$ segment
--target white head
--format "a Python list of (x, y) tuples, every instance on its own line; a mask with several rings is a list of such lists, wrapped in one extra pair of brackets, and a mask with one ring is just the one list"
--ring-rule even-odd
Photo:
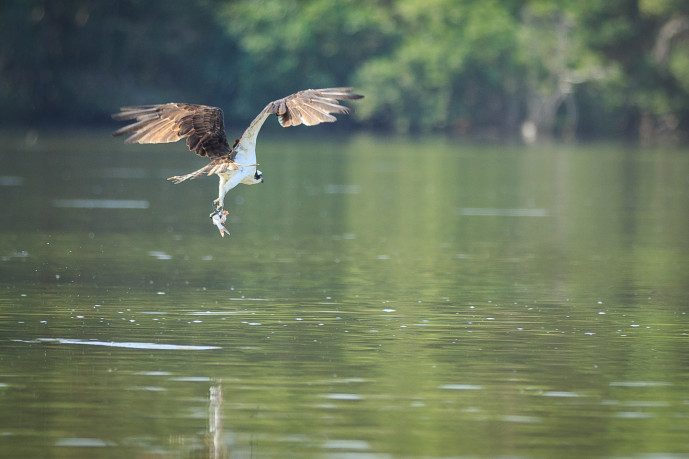
[(263, 183), (264, 181), (262, 172), (259, 170), (257, 168), (253, 177), (253, 182), (254, 184), (259, 183)]

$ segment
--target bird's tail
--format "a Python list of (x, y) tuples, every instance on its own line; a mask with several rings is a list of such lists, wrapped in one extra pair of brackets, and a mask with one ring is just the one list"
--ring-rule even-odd
[(167, 180), (173, 181), (173, 183), (178, 184), (187, 180), (194, 179), (202, 175), (207, 174), (209, 170), (214, 166), (212, 162), (202, 168), (192, 172), (184, 175), (178, 176), (169, 177)]
[(227, 159), (217, 159), (212, 161), (205, 166), (197, 170), (185, 175), (169, 177), (168, 180), (173, 181), (173, 183), (177, 184), (187, 180), (194, 179), (202, 175), (210, 175), (223, 173), (229, 170), (238, 170), (240, 167), (257, 166), (257, 164), (247, 165), (238, 164), (231, 160)]

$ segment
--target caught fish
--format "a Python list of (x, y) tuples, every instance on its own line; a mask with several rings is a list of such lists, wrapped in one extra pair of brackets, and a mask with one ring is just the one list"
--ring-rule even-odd
[(221, 236), (223, 237), (226, 232), (229, 236), (230, 232), (227, 229), (223, 224), (226, 220), (229, 212), (225, 210), (223, 212), (217, 213), (212, 214), (211, 219), (213, 224), (217, 227), (219, 231)]

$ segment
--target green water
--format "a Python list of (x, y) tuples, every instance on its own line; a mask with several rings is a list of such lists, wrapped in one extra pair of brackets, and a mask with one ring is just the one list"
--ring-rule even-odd
[(214, 176), (174, 186), (164, 178), (201, 167), (205, 161), (186, 152), (183, 145), (126, 146), (102, 132), (60, 137), (36, 133), (4, 136), (0, 153), (0, 445), (1, 457), (106, 458), (334, 457), (339, 458), (456, 457), (611, 457), (668, 458), (689, 456), (689, 154), (681, 149), (645, 149), (616, 145), (544, 146), (479, 146), (427, 139), (310, 136), (312, 131), (284, 131), (258, 140), (258, 157), (266, 183), (233, 189), (227, 197), (230, 237), (221, 238), (207, 217), (218, 188)]

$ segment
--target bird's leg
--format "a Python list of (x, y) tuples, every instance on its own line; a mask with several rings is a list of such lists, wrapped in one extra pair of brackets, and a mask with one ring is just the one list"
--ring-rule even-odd
[(225, 233), (230, 234), (223, 224), (226, 220), (229, 212), (223, 209), (225, 195), (229, 188), (227, 190), (228, 182), (228, 177), (223, 174), (218, 174), (219, 178), (220, 178), (218, 198), (212, 202), (214, 211), (210, 214), (211, 222), (216, 226), (223, 237)]
[(227, 191), (225, 188), (227, 186), (228, 178), (225, 174), (218, 174), (219, 179), (218, 198), (213, 201), (213, 205), (214, 211), (211, 215), (212, 219), (213, 214), (217, 214), (221, 213), (224, 209), (223, 210), (224, 204), (224, 197)]

